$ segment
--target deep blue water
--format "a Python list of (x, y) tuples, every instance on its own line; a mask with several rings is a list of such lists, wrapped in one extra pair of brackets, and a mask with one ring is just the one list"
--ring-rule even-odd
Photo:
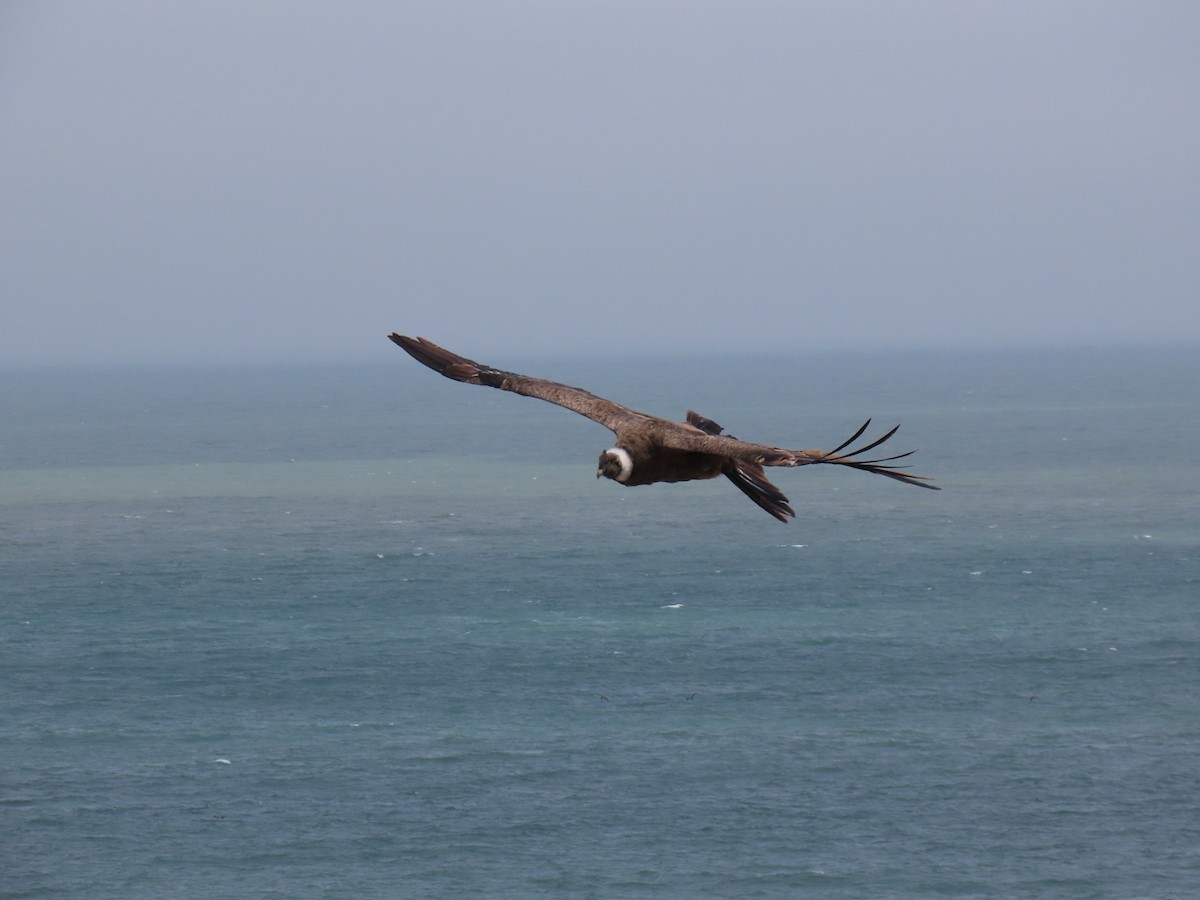
[(626, 489), (593, 477), (606, 430), (547, 404), (439, 379), (398, 352), (375, 368), (303, 370), (7, 371), (0, 409), (0, 895), (18, 897), (641, 897), (1193, 897), (1200, 885), (1200, 475), (1200, 355), (1193, 350), (1041, 351), (642, 363), (487, 361), (579, 384), (650, 412), (677, 417), (691, 406), (745, 438), (792, 446), (833, 446), (873, 414), (945, 489), (936, 494), (860, 473), (807, 469), (772, 473), (799, 513), (791, 525), (777, 524), (724, 482)]

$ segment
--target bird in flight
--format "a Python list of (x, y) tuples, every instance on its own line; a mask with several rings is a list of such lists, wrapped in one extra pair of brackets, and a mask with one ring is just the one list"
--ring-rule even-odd
[(887, 465), (912, 454), (914, 450), (883, 458), (861, 459), (862, 455), (882, 445), (897, 432), (899, 426), (858, 449), (848, 449), (868, 430), (869, 419), (852, 436), (832, 450), (788, 449), (748, 442), (723, 434), (720, 425), (689, 410), (685, 422), (676, 422), (642, 413), (575, 387), (497, 369), (467, 359), (422, 338), (413, 338), (392, 333), (389, 338), (421, 363), (448, 378), (465, 383), (483, 385), (539, 399), (570, 409), (609, 428), (616, 436), (615, 445), (601, 453), (596, 474), (628, 486), (707, 479), (723, 475), (763, 510), (783, 523), (796, 515), (784, 494), (765, 477), (763, 466), (794, 467), (816, 464), (839, 465), (881, 475), (915, 486), (938, 490), (925, 476), (910, 474), (901, 467)]

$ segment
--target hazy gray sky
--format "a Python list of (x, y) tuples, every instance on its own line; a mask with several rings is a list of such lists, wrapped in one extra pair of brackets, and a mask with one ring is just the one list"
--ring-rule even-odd
[(672, 352), (1200, 339), (1200, 3), (1184, 2), (986, 2), (662, 2), (266, 0), (3, 0), (0, 24), (0, 364), (238, 360), (372, 361), (398, 352), (383, 337), (390, 330), (422, 335), (499, 365), (513, 355), (665, 348)]

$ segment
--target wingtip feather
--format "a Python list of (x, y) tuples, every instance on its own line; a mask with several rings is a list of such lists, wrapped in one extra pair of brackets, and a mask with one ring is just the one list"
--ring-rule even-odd
[(853, 458), (878, 447), (894, 436), (900, 428), (898, 424), (880, 437), (861, 447), (847, 453), (840, 453), (864, 433), (871, 420), (869, 419), (850, 438), (838, 446), (835, 450), (828, 452), (820, 462), (843, 465), (863, 471), (885, 476), (904, 483), (933, 490), (940, 490), (939, 486), (929, 483), (931, 478), (902, 471), (903, 467), (887, 466), (881, 464), (905, 458), (912, 455), (915, 451), (908, 451), (887, 457), (867, 460)]

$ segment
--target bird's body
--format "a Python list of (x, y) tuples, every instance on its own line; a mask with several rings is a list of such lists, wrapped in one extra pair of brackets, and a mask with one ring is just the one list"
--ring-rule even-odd
[[(615, 450), (623, 450), (629, 459), (628, 474), (623, 477), (614, 474), (613, 479), (628, 486), (653, 484), (661, 482), (672, 483), (713, 478), (721, 474), (725, 458), (712, 454), (677, 449), (663, 445), (655, 440), (652, 434), (639, 434), (618, 435), (616, 447), (602, 453), (602, 461)], [(605, 474), (602, 467), (598, 474)]]
[(602, 452), (596, 474), (628, 486), (710, 479), (723, 474), (762, 509), (783, 522), (795, 515), (786, 498), (765, 476), (763, 466), (841, 465), (886, 476), (913, 485), (937, 490), (923, 478), (882, 464), (909, 456), (909, 452), (881, 459), (865, 460), (856, 458), (888, 440), (897, 429), (857, 450), (842, 452), (864, 433), (870, 421), (833, 451), (792, 450), (742, 441), (722, 433), (721, 426), (689, 410), (686, 422), (674, 422), (631, 409), (575, 387), (499, 370), (462, 357), (424, 339), (391, 334), (389, 338), (420, 362), (452, 380), (484, 385), (544, 400), (572, 410), (609, 428), (616, 436), (615, 446)]

